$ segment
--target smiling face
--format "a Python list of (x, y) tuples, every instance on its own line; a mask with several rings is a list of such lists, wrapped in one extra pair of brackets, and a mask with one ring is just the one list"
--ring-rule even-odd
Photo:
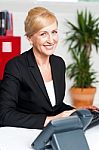
[(33, 35), (32, 35), (30, 39), (33, 45), (33, 49), (34, 53), (39, 54), (43, 56), (49, 56), (53, 54), (55, 50), (58, 43), (58, 28), (56, 20), (55, 22), (50, 25), (43, 28), (37, 32)]

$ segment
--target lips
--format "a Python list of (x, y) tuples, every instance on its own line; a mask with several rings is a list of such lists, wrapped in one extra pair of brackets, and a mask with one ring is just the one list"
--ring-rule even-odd
[(47, 48), (45, 49), (50, 49), (48, 50), (53, 49), (54, 45), (55, 44), (51, 45), (45, 45), (43, 46)]

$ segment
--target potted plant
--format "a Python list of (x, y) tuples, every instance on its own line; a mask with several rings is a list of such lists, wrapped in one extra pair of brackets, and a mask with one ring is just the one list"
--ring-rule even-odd
[[(96, 79), (96, 72), (93, 70), (92, 65), (93, 65), (91, 61), (91, 53), (95, 48), (96, 52), (98, 52), (99, 44), (99, 18), (94, 18), (91, 13), (86, 10), (83, 12), (82, 10), (81, 12), (77, 11), (77, 26), (72, 23), (69, 21), (67, 21), (68, 26), (69, 24), (70, 30), (66, 36), (67, 37), (65, 41), (68, 42), (69, 42), (69, 46), (68, 50), (70, 53), (72, 57), (73, 61), (72, 63), (68, 65), (66, 69), (67, 75), (70, 79), (73, 79), (73, 84), (70, 90), (72, 100), (74, 100), (73, 105), (76, 107), (89, 106), (93, 104), (93, 101), (94, 95), (96, 91), (96, 87), (93, 86), (93, 83), (99, 82)], [(90, 94), (91, 91), (91, 96)]]

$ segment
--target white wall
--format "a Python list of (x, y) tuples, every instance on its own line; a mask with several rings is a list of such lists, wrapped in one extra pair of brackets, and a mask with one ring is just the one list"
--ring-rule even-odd
[[(71, 60), (70, 56), (67, 53), (67, 45), (64, 45), (63, 41), (65, 36), (64, 32), (67, 31), (67, 27), (63, 25), (66, 18), (67, 19), (72, 22), (75, 23), (76, 15), (77, 10), (83, 10), (86, 8), (92, 12), (94, 16), (99, 16), (99, 3), (97, 2), (92, 2), (94, 3), (88, 2), (69, 3), (61, 2), (53, 3), (55, 2), (38, 2), (35, 0), (29, 0), (25, 2), (25, 0), (24, 1), (22, 0), (21, 1), (17, 0), (0, 0), (0, 10), (4, 10), (6, 9), (11, 12), (13, 13), (14, 29), (14, 34), (15, 36), (20, 35), (21, 37), (21, 52), (23, 52), (29, 49), (30, 47), (30, 46), (25, 36), (24, 35), (24, 21), (27, 14), (27, 11), (31, 8), (37, 6), (42, 6), (46, 7), (54, 12), (55, 12), (56, 15), (59, 21), (59, 27), (60, 39), (59, 44), (55, 53), (58, 55), (60, 55), (65, 61), (68, 65)], [(98, 72), (98, 76), (99, 74), (99, 54), (96, 54), (95, 50), (92, 54), (92, 60), (94, 63), (94, 69)], [(65, 99), (67, 103), (71, 103), (69, 95), (69, 89), (72, 84), (72, 82), (66, 78), (66, 85), (67, 87)], [(95, 98), (95, 104), (99, 104), (99, 84), (97, 84), (97, 90)], [(99, 81), (99, 77), (97, 78)]]

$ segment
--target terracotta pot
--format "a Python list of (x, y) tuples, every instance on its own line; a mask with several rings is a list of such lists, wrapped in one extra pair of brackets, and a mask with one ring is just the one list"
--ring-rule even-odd
[(78, 108), (79, 107), (88, 106), (92, 106), (93, 104), (94, 96), (96, 92), (96, 88), (95, 87), (85, 88), (81, 89), (83, 88), (76, 88), (74, 87), (70, 89), (70, 92), (72, 100), (72, 105)]

